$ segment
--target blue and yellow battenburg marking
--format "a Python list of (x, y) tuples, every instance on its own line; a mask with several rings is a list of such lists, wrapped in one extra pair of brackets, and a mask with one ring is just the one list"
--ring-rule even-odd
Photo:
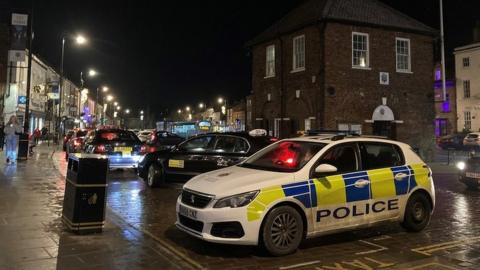
[[(286, 197), (292, 197), (296, 199), (306, 208), (348, 203), (372, 199), (391, 198), (397, 196), (406, 194), (418, 185), (426, 189), (430, 189), (430, 183), (428, 177), (429, 169), (423, 164), (413, 164), (415, 165), (402, 166), (364, 171), (331, 176), (283, 185), (279, 185), (262, 189), (255, 199), (247, 208), (247, 217), (248, 221), (252, 221), (260, 219), (266, 208), (273, 202)], [(369, 180), (368, 184), (362, 187), (356, 187), (355, 182), (359, 180)], [(404, 180), (394, 180), (394, 176), (403, 172), (406, 176)]]

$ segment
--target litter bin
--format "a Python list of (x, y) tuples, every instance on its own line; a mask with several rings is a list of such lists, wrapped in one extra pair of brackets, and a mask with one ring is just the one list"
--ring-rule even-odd
[(104, 226), (105, 216), (106, 195), (108, 163), (108, 158), (104, 156), (91, 154), (70, 154), (68, 161), (65, 192), (63, 205), (62, 220), (69, 230), (73, 231), (80, 234), (101, 232)]
[(27, 133), (23, 133), (19, 135), (19, 140), (17, 158), (19, 160), (27, 160), (28, 156), (29, 149), (29, 138), (28, 140), (29, 135)]

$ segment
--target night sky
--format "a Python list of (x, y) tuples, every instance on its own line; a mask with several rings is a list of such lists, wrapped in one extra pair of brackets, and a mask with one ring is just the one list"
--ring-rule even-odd
[[(67, 44), (65, 59), (65, 75), (79, 84), (81, 72), (93, 67), (101, 73), (97, 78), (87, 80), (87, 86), (92, 88), (105, 84), (111, 88), (112, 92), (122, 105), (134, 109), (146, 108), (149, 104), (151, 110), (158, 113), (167, 108), (175, 110), (181, 106), (197, 104), (201, 102), (211, 103), (220, 95), (227, 97), (229, 101), (240, 99), (251, 92), (251, 64), (249, 54), (243, 44), (304, 1), (300, 0), (273, 0), (255, 1), (251, 0), (197, 1), (94, 1), (36, 0), (35, 5), (34, 29), (35, 33), (34, 52), (50, 64), (58, 67), (60, 63), (61, 41), (62, 33), (69, 34), (82, 33), (91, 40), (88, 46), (78, 47), (71, 42)], [(451, 55), (453, 48), (471, 42), (473, 25), (480, 19), (479, 0), (444, 0), (447, 50), (447, 55)], [(438, 0), (382, 0), (387, 4), (434, 28), (439, 29)], [(22, 8), (29, 5), (30, 1), (22, 0), (8, 0), (12, 8)]]

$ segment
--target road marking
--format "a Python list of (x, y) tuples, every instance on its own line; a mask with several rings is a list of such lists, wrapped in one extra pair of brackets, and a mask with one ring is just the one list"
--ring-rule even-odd
[(358, 241), (368, 245), (376, 247), (378, 249), (375, 249), (367, 251), (360, 252), (354, 253), (357, 255), (371, 254), (373, 253), (380, 252), (385, 250), (389, 250), (387, 249), (389, 248), (382, 246), (367, 241), (361, 240)]
[(458, 270), (458, 268), (456, 268), (442, 264), (436, 263), (428, 263), (426, 264), (418, 265), (410, 268), (406, 268), (406, 270), (415, 270), (420, 269), (426, 267), (435, 266), (435, 269), (445, 269), (454, 270)]
[(281, 270), (291, 269), (295, 268), (307, 266), (319, 263), (321, 262), (318, 260), (314, 261), (312, 261), (298, 264), (287, 266), (282, 266), (278, 268)]
[(375, 241), (385, 240), (386, 239), (391, 239), (392, 237), (388, 235), (383, 235), (377, 238), (372, 239)]
[(414, 253), (415, 252), (428, 256), (431, 256), (433, 252), (452, 248), (463, 245), (473, 243), (480, 242), (480, 237), (473, 237), (471, 238), (465, 239), (447, 242), (432, 245), (411, 249)]

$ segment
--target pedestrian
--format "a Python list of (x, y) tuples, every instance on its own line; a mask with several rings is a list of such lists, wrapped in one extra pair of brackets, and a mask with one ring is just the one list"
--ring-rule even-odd
[(0, 151), (3, 151), (5, 141), (4, 124), (2, 123), (0, 123)]
[(7, 124), (4, 129), (5, 136), (6, 150), (6, 160), (7, 164), (13, 163), (13, 165), (16, 161), (17, 153), (18, 135), (22, 133), (22, 128), (19, 124), (17, 120), (17, 117), (13, 115), (14, 116), (11, 116)]
[(33, 133), (33, 140), (35, 144), (36, 145), (37, 145), (39, 140), (41, 136), (41, 132), (40, 129), (36, 128)]
[(43, 128), (42, 126), (41, 133), (42, 137), (42, 141), (48, 140), (47, 139), (48, 129), (45, 125)]
[(37, 144), (36, 140), (37, 142), (37, 136), (36, 138), (35, 134), (29, 134), (29, 155), (33, 155), (34, 151), (33, 153), (33, 148), (36, 147)]

